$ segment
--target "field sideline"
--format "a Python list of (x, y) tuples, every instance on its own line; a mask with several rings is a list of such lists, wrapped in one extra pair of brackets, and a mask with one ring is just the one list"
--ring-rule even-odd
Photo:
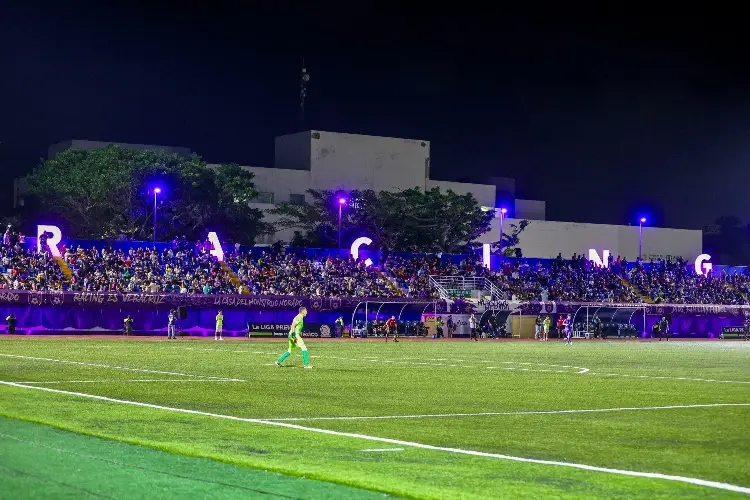
[[(207, 459), (241, 467), (237, 471), (266, 470), (325, 482), (266, 483), (254, 476), (230, 488), (216, 489), (212, 498), (234, 498), (249, 483), (276, 484), (267, 491), (294, 492), (290, 498), (352, 498), (373, 491), (414, 498), (585, 498), (620, 497), (743, 498), (750, 493), (750, 433), (746, 432), (750, 413), (750, 342), (617, 342), (579, 341), (569, 347), (559, 342), (458, 342), (308, 341), (314, 370), (303, 370), (298, 354), (278, 369), (272, 363), (285, 348), (285, 341), (239, 339), (175, 341), (119, 338), (0, 337), (0, 416), (151, 448), (168, 457)], [(118, 480), (99, 471), (85, 491), (95, 496), (110, 492)], [(0, 419), (0, 443), (33, 442), (12, 436), (13, 420)], [(0, 498), (14, 486), (0, 478)], [(0, 452), (0, 470), (12, 458)], [(109, 440), (85, 446), (115, 446)], [(74, 434), (57, 438), (73, 443)], [(40, 426), (36, 434), (52, 431)]]

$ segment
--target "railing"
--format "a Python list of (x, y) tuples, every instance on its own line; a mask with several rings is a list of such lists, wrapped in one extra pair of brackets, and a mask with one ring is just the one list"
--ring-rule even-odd
[(451, 299), (450, 294), (446, 288), (438, 281), (441, 277), (429, 276), (429, 280), (431, 287), (437, 291), (441, 299), (447, 300)]
[(488, 279), (485, 278), (485, 286), (484, 290), (490, 293), (492, 300), (497, 301), (505, 300), (506, 298), (504, 293)]

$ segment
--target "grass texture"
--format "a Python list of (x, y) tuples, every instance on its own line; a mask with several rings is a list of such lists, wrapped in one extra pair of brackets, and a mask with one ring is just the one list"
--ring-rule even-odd
[[(7, 337), (0, 339), (0, 381), (21, 384), (0, 386), (0, 489), (0, 498), (20, 498), (11, 492), (31, 492), (29, 498), (60, 498), (85, 495), (111, 498), (170, 497), (232, 498), (276, 495), (286, 498), (367, 498), (372, 495), (419, 498), (747, 498), (742, 492), (680, 481), (630, 475), (618, 471), (659, 473), (750, 488), (750, 367), (750, 342), (577, 342), (573, 344), (505, 341), (459, 342), (307, 341), (314, 369), (305, 371), (297, 352), (280, 369), (272, 363), (286, 347), (285, 341), (141, 340)], [(609, 470), (582, 470), (569, 464), (583, 464)], [(559, 462), (555, 464), (522, 461), (518, 459)], [(127, 480), (144, 488), (124, 487)]]

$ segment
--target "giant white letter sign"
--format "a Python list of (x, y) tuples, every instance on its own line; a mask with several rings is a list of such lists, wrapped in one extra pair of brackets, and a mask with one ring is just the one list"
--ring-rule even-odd
[(610, 252), (609, 250), (603, 250), (602, 258), (600, 258), (596, 249), (589, 249), (589, 260), (592, 261), (599, 266), (604, 267), (608, 267)]
[[(359, 256), (359, 247), (363, 245), (369, 245), (373, 242), (370, 238), (366, 237), (360, 237), (355, 240), (352, 244), (350, 250), (352, 256), (356, 261)], [(365, 259), (365, 265), (369, 267), (373, 263), (371, 259)]]
[(47, 245), (53, 257), (60, 257), (61, 255), (58, 246), (62, 239), (62, 235), (61, 231), (57, 226), (47, 225), (37, 225), (37, 252), (42, 252), (41, 241), (41, 236), (46, 233), (50, 233), (53, 235), (47, 239)]
[(700, 254), (696, 259), (694, 264), (694, 268), (697, 274), (702, 275), (707, 275), (712, 269), (712, 263), (708, 262), (711, 258), (711, 256), (707, 254)]
[(217, 258), (219, 262), (223, 262), (224, 258), (224, 254), (223, 249), (219, 240), (216, 232), (208, 232), (208, 240), (212, 243), (213, 249), (209, 253)]

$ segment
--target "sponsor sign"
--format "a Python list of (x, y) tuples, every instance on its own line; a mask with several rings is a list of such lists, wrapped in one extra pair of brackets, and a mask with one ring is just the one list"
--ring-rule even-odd
[(742, 326), (722, 326), (721, 334), (720, 337), (726, 339), (731, 338), (744, 338), (745, 334), (745, 328)]
[[(291, 324), (274, 324), (250, 323), (250, 337), (286, 337), (291, 328)], [(331, 328), (328, 324), (305, 323), (302, 338), (310, 338), (331, 337)]]

